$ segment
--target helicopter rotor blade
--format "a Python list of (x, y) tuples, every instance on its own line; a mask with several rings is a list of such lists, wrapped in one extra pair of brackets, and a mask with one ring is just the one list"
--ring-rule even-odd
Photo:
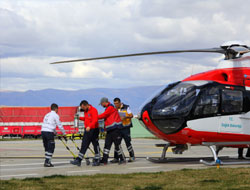
[(60, 61), (49, 63), (52, 64), (70, 63), (72, 62), (90, 61), (94, 60), (107, 59), (120, 58), (125, 57), (142, 56), (149, 55), (166, 54), (183, 53), (218, 53), (225, 54), (226, 50), (225, 50), (221, 48), (210, 48), (208, 49), (200, 49), (186, 50), (182, 50), (164, 51), (150, 52), (140, 53), (128, 54), (118, 55), (110, 56), (98, 57), (92, 58), (76, 59), (72, 60)]

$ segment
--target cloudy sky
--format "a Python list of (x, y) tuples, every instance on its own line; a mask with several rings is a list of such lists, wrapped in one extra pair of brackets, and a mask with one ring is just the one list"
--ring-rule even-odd
[(149, 56), (120, 59), (104, 60), (56, 65), (49, 65), (50, 62), (63, 60), (101, 56), (142, 52), (216, 47), (229, 40), (240, 40), (250, 46), (250, 26), (249, 13), (250, 1), (240, 0), (211, 0), (207, 1), (181, 0), (175, 1), (169, 0), (59, 0), (0, 0), (0, 54), (1, 90), (21, 91), (30, 90), (37, 90), (50, 88), (71, 90), (102, 87), (107, 88), (121, 88), (150, 85), (160, 85), (183, 79), (191, 74), (215, 68), (222, 55), (198, 54), (188, 54)]

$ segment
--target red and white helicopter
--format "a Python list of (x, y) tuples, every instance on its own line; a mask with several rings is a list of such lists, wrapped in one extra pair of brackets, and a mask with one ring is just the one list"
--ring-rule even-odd
[[(180, 154), (190, 146), (197, 145), (207, 146), (211, 149), (214, 159), (212, 162), (201, 160), (201, 162), (207, 165), (226, 164), (233, 164), (229, 162), (222, 162), (218, 157), (218, 152), (224, 147), (246, 148), (250, 146), (250, 52), (250, 48), (246, 45), (237, 41), (230, 41), (217, 48), (188, 50), (166, 51), (141, 53), (110, 56), (54, 62), (52, 64), (103, 59), (117, 58), (135, 56), (193, 52), (216, 53), (225, 54), (225, 59), (220, 62), (217, 69), (193, 75), (181, 81), (170, 84), (152, 96), (140, 109), (139, 118), (140, 122), (152, 133), (159, 138), (168, 142), (163, 145), (158, 145), (164, 147), (161, 159), (156, 161), (166, 161), (165, 155), (169, 146), (175, 146), (174, 153)], [(250, 163), (245, 161), (239, 163)], [(217, 151), (213, 147), (217, 146)], [(150, 159), (152, 162), (157, 160)]]

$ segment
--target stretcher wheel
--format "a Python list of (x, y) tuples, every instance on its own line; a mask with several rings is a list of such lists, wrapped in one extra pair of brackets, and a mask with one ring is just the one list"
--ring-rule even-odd
[(89, 158), (87, 158), (85, 159), (87, 167), (89, 164), (90, 166), (90, 162)]

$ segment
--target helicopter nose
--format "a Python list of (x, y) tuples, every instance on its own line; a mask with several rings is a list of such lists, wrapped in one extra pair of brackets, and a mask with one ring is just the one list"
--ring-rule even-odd
[(139, 118), (138, 118), (140, 122), (144, 127), (157, 136), (164, 136), (167, 134), (171, 134), (175, 133), (183, 128), (185, 121), (185, 119), (181, 117), (176, 117), (175, 115), (166, 117), (168, 116), (163, 116), (157, 112), (154, 112), (153, 105), (150, 103), (148, 103), (142, 108), (139, 114)]
[(143, 127), (150, 131), (152, 133), (156, 136), (160, 138), (164, 139), (166, 134), (165, 134), (156, 127), (158, 126), (155, 126), (151, 119), (147, 110), (143, 110), (141, 113), (141, 118), (139, 120)]

